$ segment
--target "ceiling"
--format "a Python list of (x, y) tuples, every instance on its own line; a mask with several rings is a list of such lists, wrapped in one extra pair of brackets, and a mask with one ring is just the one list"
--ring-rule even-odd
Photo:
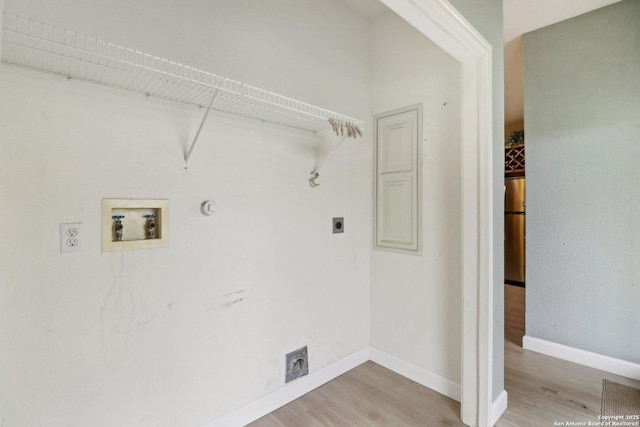
[[(536, 30), (617, 2), (622, 0), (503, 0), (504, 32), (505, 102), (505, 122), (507, 126), (507, 132), (518, 129), (522, 129), (524, 116), (523, 98), (524, 82), (524, 74), (522, 34)], [(388, 8), (379, 0), (342, 0), (360, 14), (372, 20)]]
[(509, 127), (510, 123), (521, 128), (524, 116), (523, 99), (523, 80), (524, 72), (522, 39), (521, 35), (620, 1), (619, 0), (503, 0), (504, 30), (505, 48), (504, 52), (505, 74), (505, 120), (508, 132), (515, 129)]
[(504, 38), (506, 43), (523, 34), (588, 12), (621, 1), (619, 0), (564, 0), (560, 1), (556, 0), (503, 0), (504, 28)]

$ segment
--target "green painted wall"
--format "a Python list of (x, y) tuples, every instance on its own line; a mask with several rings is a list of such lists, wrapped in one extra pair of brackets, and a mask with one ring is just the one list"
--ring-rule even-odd
[(525, 69), (525, 127), (527, 134), (527, 286), (526, 335), (637, 363), (640, 359), (640, 210), (640, 87), (640, 0), (626, 0), (575, 18), (524, 35)]

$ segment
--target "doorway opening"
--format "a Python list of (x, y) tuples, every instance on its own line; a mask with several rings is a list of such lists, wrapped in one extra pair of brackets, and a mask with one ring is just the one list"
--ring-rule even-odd
[(492, 426), (501, 411), (493, 408), (493, 231), (494, 217), (493, 192), (493, 129), (492, 63), (491, 46), (447, 0), (425, 0), (418, 2), (402, 0), (381, 0), (384, 4), (458, 61), (461, 65), (461, 87), (462, 123), (461, 127), (462, 201), (462, 321), (461, 418), (466, 425)]
[(521, 347), (525, 329), (526, 286), (525, 282), (526, 260), (526, 187), (524, 130), (510, 131), (507, 125), (507, 144), (505, 148), (505, 185), (504, 222), (505, 226), (504, 251), (505, 266), (504, 273), (505, 280), (504, 291), (504, 327), (505, 339)]

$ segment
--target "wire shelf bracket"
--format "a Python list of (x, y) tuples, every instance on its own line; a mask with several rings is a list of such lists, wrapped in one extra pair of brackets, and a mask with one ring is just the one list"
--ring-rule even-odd
[(203, 108), (208, 105), (195, 137), (186, 154), (182, 165), (186, 167), (210, 111), (214, 110), (258, 121), (315, 133), (326, 129), (329, 123), (337, 134), (336, 126), (361, 136), (364, 123), (360, 120), (252, 86), (183, 64), (66, 29), (3, 12), (2, 43), (2, 63), (32, 69), (65, 77), (90, 82), (139, 94)]
[(198, 140), (201, 131), (207, 118), (209, 113), (211, 110), (219, 92), (219, 89), (216, 89), (206, 110), (198, 129), (196, 133), (189, 149), (185, 157), (183, 164), (183, 168), (186, 170), (188, 167), (188, 163), (189, 159)]

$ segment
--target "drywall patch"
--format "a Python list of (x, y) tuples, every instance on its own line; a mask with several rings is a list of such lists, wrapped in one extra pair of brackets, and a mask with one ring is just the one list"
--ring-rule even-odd
[(244, 298), (239, 298), (237, 299), (223, 303), (220, 306), (220, 308), (224, 308), (226, 309), (230, 308), (234, 305), (244, 300)]
[(240, 290), (228, 293), (223, 295), (223, 297), (229, 297), (242, 294), (246, 291), (243, 289), (241, 290)]
[(134, 321), (136, 309), (136, 304), (129, 277), (125, 274), (126, 268), (123, 256), (114, 254), (111, 259), (111, 281), (109, 290), (105, 296), (99, 312), (101, 324), (104, 329), (120, 335), (127, 335)]
[(242, 295), (246, 292), (244, 288), (233, 292), (226, 293), (216, 297), (211, 297), (212, 303), (207, 307), (205, 311), (209, 311), (213, 308), (224, 309), (228, 309), (232, 307), (245, 300), (245, 296)]

